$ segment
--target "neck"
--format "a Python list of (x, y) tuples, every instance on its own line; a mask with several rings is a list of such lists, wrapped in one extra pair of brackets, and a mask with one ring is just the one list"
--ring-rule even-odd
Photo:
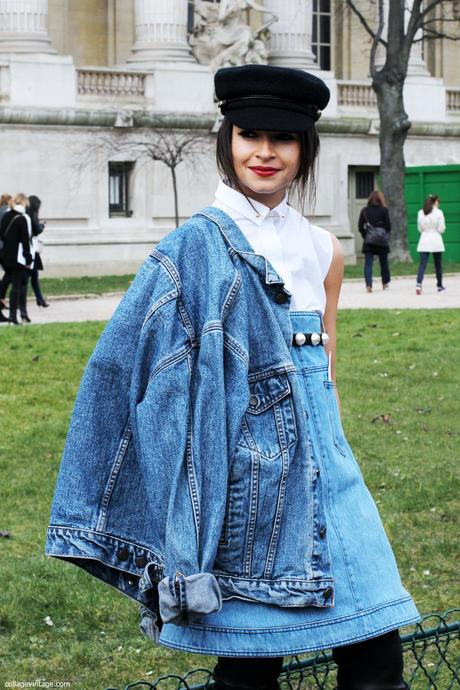
[(269, 193), (258, 193), (248, 188), (243, 185), (241, 185), (239, 190), (247, 197), (272, 209), (278, 205), (282, 202), (284, 198), (286, 193), (286, 189), (282, 189), (275, 192)]

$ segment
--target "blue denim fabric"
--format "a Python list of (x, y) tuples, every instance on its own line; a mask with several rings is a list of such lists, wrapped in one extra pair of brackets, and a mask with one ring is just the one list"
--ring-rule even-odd
[(180, 624), (220, 609), (222, 597), (232, 597), (284, 607), (332, 607), (335, 599), (328, 538), (320, 532), (324, 522), (323, 505), (309, 443), (297, 372), (290, 353), (292, 333), (289, 315), (290, 294), (267, 259), (255, 254), (237, 225), (223, 212), (210, 206), (164, 238), (148, 257), (104, 331), (86, 367), (75, 404), (56, 486), (45, 553), (74, 563), (141, 604), (143, 626), (157, 639), (163, 616)]
[[(417, 620), (419, 616), (413, 601), (401, 582), (396, 563), (374, 501), (365, 484), (359, 467), (345, 436), (341, 422), (333, 382), (328, 379), (328, 360), (322, 347), (293, 347), (290, 352), (296, 366), (309, 445), (316, 477), (315, 493), (322, 506), (317, 529), (327, 540), (331, 555), (335, 594), (333, 607), (281, 607), (234, 598), (224, 600), (220, 611), (204, 615), (181, 627), (164, 624), (159, 640), (162, 645), (186, 651), (221, 656), (241, 657), (280, 656), (345, 645), (377, 636)], [(315, 313), (295, 311), (290, 313), (292, 332), (315, 332), (321, 328), (320, 317)]]

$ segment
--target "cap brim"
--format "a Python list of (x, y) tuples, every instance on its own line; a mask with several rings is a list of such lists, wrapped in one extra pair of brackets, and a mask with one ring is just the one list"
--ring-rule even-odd
[(291, 132), (300, 133), (308, 130), (315, 125), (315, 119), (307, 114), (278, 108), (260, 107), (245, 107), (236, 109), (227, 109), (224, 116), (233, 124), (243, 129), (252, 129), (266, 131)]

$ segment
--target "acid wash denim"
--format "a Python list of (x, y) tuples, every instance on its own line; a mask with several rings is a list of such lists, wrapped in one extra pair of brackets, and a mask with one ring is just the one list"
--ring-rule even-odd
[(267, 259), (256, 255), (237, 225), (222, 211), (209, 206), (167, 236), (152, 251), (106, 327), (86, 367), (75, 404), (56, 487), (47, 536), (46, 554), (72, 562), (141, 604), (142, 630), (157, 640), (162, 622), (189, 623), (196, 616), (220, 610), (222, 598), (235, 597), (285, 607), (329, 607), (334, 605), (333, 583), (327, 538), (318, 534), (324, 521), (295, 367), (290, 354), (292, 333), (289, 315), (290, 294)]

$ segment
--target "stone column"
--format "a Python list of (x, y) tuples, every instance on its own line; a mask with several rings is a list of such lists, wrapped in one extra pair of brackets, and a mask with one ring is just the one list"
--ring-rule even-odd
[(270, 25), (271, 37), (268, 45), (269, 51), (269, 64), (305, 69), (311, 71), (319, 68), (311, 48), (312, 38), (312, 19), (313, 15), (312, 0), (265, 0), (264, 4), (267, 10), (278, 16), (278, 21)]
[(0, 53), (56, 53), (48, 34), (48, 0), (0, 0)]
[(153, 66), (159, 62), (195, 62), (187, 42), (187, 0), (135, 0), (134, 8), (135, 20), (135, 42), (132, 49), (132, 55), (127, 62), (146, 68)]

